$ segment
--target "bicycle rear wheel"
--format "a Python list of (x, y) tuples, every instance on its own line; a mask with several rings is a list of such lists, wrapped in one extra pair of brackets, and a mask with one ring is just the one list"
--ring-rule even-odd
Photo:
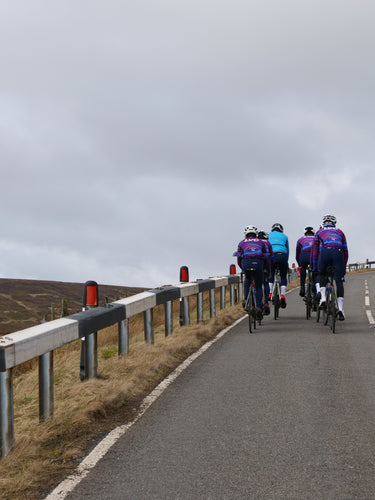
[(332, 333), (335, 333), (337, 312), (336, 304), (336, 300), (335, 293), (334, 289), (332, 289), (331, 296), (330, 311), (331, 309), (330, 314), (331, 318), (330, 319), (330, 326)]
[(276, 320), (279, 316), (280, 303), (280, 299), (279, 296), (275, 296), (274, 301), (274, 319)]
[(307, 291), (305, 298), (306, 312), (306, 319), (308, 320), (311, 316), (312, 302), (311, 289), (310, 284), (308, 284)]
[(252, 309), (253, 321), (253, 325), (254, 331), (256, 328), (256, 322), (257, 318), (256, 305), (255, 294), (255, 290), (253, 287), (252, 296)]
[(252, 316), (251, 309), (248, 313), (248, 323), (249, 333), (252, 333)]

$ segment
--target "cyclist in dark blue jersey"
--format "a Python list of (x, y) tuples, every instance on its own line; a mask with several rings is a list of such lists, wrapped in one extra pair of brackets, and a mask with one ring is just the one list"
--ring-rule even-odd
[(342, 230), (336, 227), (337, 220), (335, 216), (331, 215), (327, 215), (323, 217), (323, 223), (322, 228), (317, 231), (314, 238), (312, 253), (313, 270), (319, 272), (320, 280), (320, 290), (321, 296), (320, 303), (320, 307), (324, 308), (326, 300), (326, 285), (328, 280), (327, 271), (327, 267), (334, 266), (334, 277), (337, 288), (338, 314), (337, 318), (342, 321), (345, 319), (343, 308), (344, 298), (344, 288), (343, 281), (346, 271), (346, 267), (348, 259), (348, 250), (346, 237)]
[(258, 233), (258, 238), (264, 240), (266, 245), (268, 249), (268, 255), (264, 259), (264, 285), (263, 283), (264, 289), (264, 315), (270, 315), (269, 297), (269, 293), (270, 289), (269, 284), (269, 280), (271, 273), (271, 264), (273, 253), (272, 246), (269, 241), (269, 236), (267, 232), (259, 230)]
[(245, 270), (252, 268), (254, 269), (254, 281), (255, 281), (257, 317), (261, 319), (262, 315), (263, 282), (264, 278), (264, 260), (268, 254), (268, 249), (264, 241), (257, 237), (257, 228), (254, 226), (246, 226), (244, 231), (245, 238), (239, 242), (237, 250), (233, 255), (237, 257), (237, 262), (239, 266), (245, 273), (244, 288), (245, 297), (247, 297), (250, 289), (250, 281), (246, 274)]
[(310, 264), (311, 257), (311, 253), (314, 237), (314, 232), (313, 227), (307, 226), (304, 231), (304, 235), (298, 239), (296, 246), (296, 260), (299, 267), (300, 273), (300, 296), (304, 298), (305, 292), (305, 288), (306, 274), (307, 268)]

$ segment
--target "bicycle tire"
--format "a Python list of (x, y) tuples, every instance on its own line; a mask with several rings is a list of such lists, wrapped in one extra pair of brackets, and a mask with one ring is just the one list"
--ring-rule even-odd
[(323, 323), (326, 327), (327, 325), (329, 320), (330, 310), (329, 303), (330, 305), (331, 295), (331, 291), (329, 287), (327, 287), (326, 296), (326, 304), (322, 312), (323, 312)]
[(254, 331), (256, 328), (256, 308), (255, 291), (253, 287), (252, 296), (252, 307), (253, 319), (253, 323)]
[(250, 310), (248, 313), (248, 324), (249, 332), (251, 335), (252, 331), (252, 315)]
[(279, 316), (280, 302), (280, 292), (278, 282), (275, 282), (273, 294), (273, 299), (274, 313), (274, 317), (275, 321)]
[(310, 319), (311, 315), (312, 301), (311, 295), (311, 291), (310, 284), (308, 284), (307, 291), (305, 298), (306, 310), (306, 320)]
[(277, 295), (274, 300), (274, 318), (276, 321), (279, 316), (280, 302), (280, 300), (278, 296)]
[(331, 298), (331, 323), (330, 325), (332, 333), (335, 333), (336, 331), (336, 319), (337, 315), (336, 300), (336, 296), (334, 287), (332, 287)]

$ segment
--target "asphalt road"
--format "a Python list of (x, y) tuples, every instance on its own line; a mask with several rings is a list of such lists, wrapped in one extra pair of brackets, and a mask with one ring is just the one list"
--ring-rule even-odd
[(68, 495), (67, 499), (240, 499), (375, 499), (375, 336), (365, 312), (365, 279), (368, 283), (371, 305), (375, 308), (375, 272), (348, 276), (345, 287), (346, 294), (345, 303), (346, 321), (337, 323), (337, 333), (333, 334), (313, 317), (306, 321), (302, 299), (295, 290), (287, 296), (288, 305), (276, 322), (271, 315), (253, 335), (249, 335), (246, 320), (240, 323), (194, 362), (156, 401), (136, 424), (118, 441), (80, 484)]

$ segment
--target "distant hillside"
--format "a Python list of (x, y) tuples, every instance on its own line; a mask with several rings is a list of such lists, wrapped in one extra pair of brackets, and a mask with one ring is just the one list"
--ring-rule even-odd
[[(14, 279), (0, 279), (0, 335), (13, 332), (39, 324), (43, 320), (48, 321), (52, 320), (52, 310), (56, 319), (61, 316), (62, 304), (63, 299), (67, 300), (68, 314), (73, 314), (81, 311), (84, 283), (73, 283), (49, 281)], [(103, 306), (106, 301), (111, 302), (142, 292), (146, 288), (104, 285), (99, 284), (99, 305)]]

